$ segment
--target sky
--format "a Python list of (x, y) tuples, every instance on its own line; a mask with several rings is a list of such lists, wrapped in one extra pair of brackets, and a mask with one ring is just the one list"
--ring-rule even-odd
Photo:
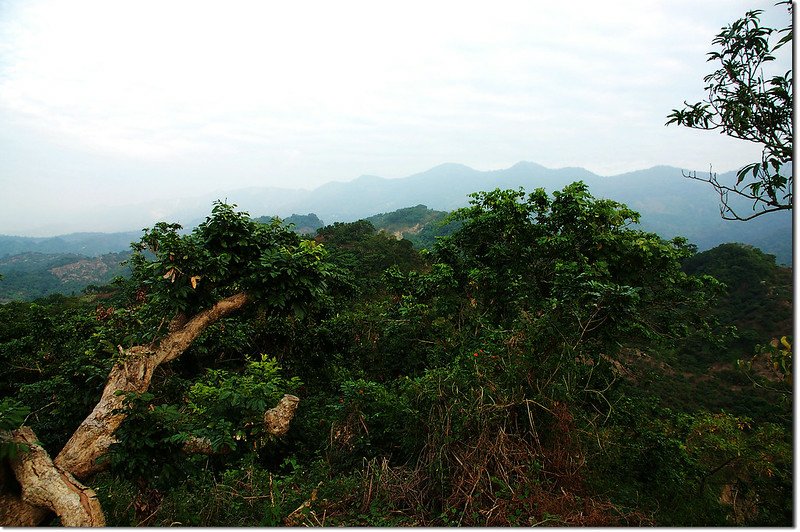
[[(38, 234), (88, 205), (120, 205), (258, 186), (311, 189), (330, 181), (349, 181), (366, 174), (398, 179), (450, 161), (482, 170), (506, 168), (524, 159), (552, 168), (579, 166), (605, 176), (664, 164), (687, 169), (729, 171), (759, 158), (759, 147), (712, 133), (664, 125), (671, 109), (704, 98), (703, 77), (714, 69), (705, 59), (715, 33), (750, 9), (765, 9), (764, 24), (783, 28), (788, 22), (787, 10), (759, 0), (449, 1), (224, 1), (0, 0), (0, 234)], [(779, 65), (790, 69), (790, 56)]]

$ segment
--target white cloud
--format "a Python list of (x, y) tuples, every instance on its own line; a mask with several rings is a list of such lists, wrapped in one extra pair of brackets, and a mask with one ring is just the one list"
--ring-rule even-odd
[(51, 157), (5, 156), (0, 146), (0, 182), (25, 179), (36, 193), (38, 176), (62, 177), (65, 184), (51, 192), (67, 198), (66, 187), (141, 195), (148, 186), (162, 194), (179, 193), (187, 184), (206, 189), (219, 185), (221, 172), (229, 183), (241, 185), (313, 186), (332, 179), (350, 179), (367, 172), (397, 178), (448, 160), (485, 169), (526, 159), (552, 166), (579, 165), (601, 173), (659, 164), (705, 167), (712, 160), (726, 170), (747, 161), (758, 151), (710, 134), (699, 137), (684, 129), (662, 127), (667, 113), (686, 99), (702, 98), (702, 76), (708, 71), (704, 55), (716, 30), (753, 7), (749, 0), (670, 1), (636, 0), (605, 2), (454, 1), (385, 3), (355, 0), (274, 2), (141, 1), (124, 3), (95, 0), (11, 0), (0, 7), (0, 111), (17, 145), (59, 146)]

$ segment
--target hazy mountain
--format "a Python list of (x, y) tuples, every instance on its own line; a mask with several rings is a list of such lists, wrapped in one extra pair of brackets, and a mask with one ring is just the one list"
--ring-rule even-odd
[(573, 181), (597, 176), (586, 170), (569, 168), (554, 170), (529, 162), (521, 162), (507, 169), (492, 171), (479, 171), (460, 164), (442, 164), (425, 172), (398, 179), (387, 179), (375, 176), (362, 176), (351, 182), (335, 182), (320, 186), (287, 207), (294, 212), (314, 212), (328, 223), (339, 221), (351, 221), (423, 203), (434, 210), (450, 210), (466, 205), (469, 193), (497, 188), (543, 187), (549, 190), (560, 188)]
[[(746, 222), (722, 220), (719, 209), (719, 197), (709, 184), (684, 178), (678, 168), (660, 166), (606, 178), (585, 180), (595, 196), (609, 198), (626, 204), (641, 214), (641, 226), (646, 230), (655, 232), (664, 237), (684, 236), (704, 251), (726, 242), (738, 242), (753, 245), (768, 253), (776, 255), (779, 263), (792, 264), (792, 219), (791, 212), (772, 213)], [(741, 214), (752, 212), (750, 203), (730, 198)], [(735, 171), (719, 175), (720, 180), (732, 181), (735, 177)]]
[(0, 235), (0, 258), (27, 252), (46, 254), (70, 253), (94, 257), (107, 253), (128, 250), (131, 242), (138, 241), (141, 236), (141, 231), (131, 231), (118, 233), (73, 233), (53, 237), (41, 238)]
[[(586, 182), (594, 195), (621, 201), (641, 213), (641, 227), (668, 237), (683, 235), (703, 250), (725, 242), (740, 242), (754, 245), (777, 256), (780, 263), (791, 263), (791, 212), (775, 213), (746, 222), (725, 221), (720, 218), (718, 206), (719, 198), (710, 185), (684, 178), (679, 168), (660, 166), (613, 176), (600, 176), (582, 168), (549, 169), (531, 162), (521, 162), (509, 168), (492, 171), (479, 171), (460, 164), (445, 164), (405, 178), (387, 179), (376, 176), (362, 176), (350, 182), (330, 182), (311, 191), (275, 188), (248, 188), (145, 204), (113, 207), (115, 220), (128, 218), (128, 228), (137, 229), (162, 220), (175, 221), (189, 228), (203, 220), (209, 214), (213, 200), (220, 199), (233, 203), (254, 216), (278, 216), (285, 218), (296, 213), (313, 213), (328, 224), (338, 221), (351, 221), (422, 204), (434, 210), (448, 211), (468, 204), (470, 193), (482, 190), (523, 187), (529, 191), (542, 186), (551, 193), (578, 179)], [(140, 237), (139, 231), (114, 235), (115, 241), (107, 241), (93, 248), (87, 241), (84, 248), (69, 247), (67, 243), (72, 235), (42, 239), (13, 240), (16, 237), (0, 237), (0, 256), (27, 251), (68, 251), (90, 255), (126, 249), (129, 242)], [(90, 214), (100, 223), (102, 209), (96, 208)], [(732, 178), (734, 172), (719, 177)]]
[[(791, 264), (792, 232), (791, 212), (775, 213), (746, 222), (727, 221), (720, 218), (717, 194), (710, 185), (683, 177), (680, 168), (661, 166), (613, 176), (603, 177), (581, 168), (549, 169), (535, 163), (521, 162), (507, 169), (483, 172), (462, 165), (444, 164), (422, 173), (399, 179), (385, 179), (374, 176), (363, 176), (349, 183), (330, 183), (314, 190), (290, 207), (295, 212), (314, 212), (327, 223), (356, 220), (422, 203), (432, 209), (448, 211), (468, 204), (468, 194), (481, 190), (524, 187), (528, 192), (541, 186), (551, 193), (574, 181), (583, 180), (594, 195), (625, 203), (640, 213), (642, 228), (667, 237), (684, 236), (704, 250), (726, 242), (739, 242), (754, 245), (777, 257), (779, 263)], [(720, 175), (720, 179), (733, 179), (735, 172)], [(751, 207), (745, 203), (740, 208), (743, 213)]]

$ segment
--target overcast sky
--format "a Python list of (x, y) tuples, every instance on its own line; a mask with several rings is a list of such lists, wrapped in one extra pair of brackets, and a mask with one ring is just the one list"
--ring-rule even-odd
[(96, 202), (114, 205), (254, 186), (313, 188), (330, 180), (349, 181), (363, 174), (400, 178), (450, 161), (485, 170), (504, 168), (524, 159), (550, 167), (581, 166), (604, 176), (664, 164), (685, 168), (730, 171), (759, 157), (758, 147), (717, 135), (664, 124), (668, 113), (685, 99), (696, 102), (704, 97), (702, 77), (713, 69), (704, 59), (718, 30), (755, 7), (767, 10), (764, 22), (783, 27), (788, 21), (786, 10), (758, 0), (570, 1), (293, 1), (269, 2), (0, 0), (0, 234), (25, 234), (41, 217), (59, 218), (64, 207)]

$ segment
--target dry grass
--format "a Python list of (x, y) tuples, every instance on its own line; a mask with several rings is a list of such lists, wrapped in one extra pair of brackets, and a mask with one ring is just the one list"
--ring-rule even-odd
[[(467, 440), (444, 442), (438, 439), (429, 441), (415, 465), (391, 466), (386, 458), (366, 460), (359, 474), (359, 486), (356, 493), (343, 494), (343, 498), (316, 510), (315, 518), (322, 512), (330, 519), (349, 526), (388, 524), (395, 526), (593, 526), (645, 526), (653, 524), (644, 514), (621, 510), (609, 501), (586, 492), (582, 474), (585, 462), (579, 443), (572, 438), (576, 433), (573, 417), (564, 403), (551, 404), (546, 430), (549, 436), (541, 441), (531, 420), (525, 432), (502, 424), (495, 426), (487, 425)], [(512, 406), (507, 406), (506, 419), (513, 419)], [(359, 423), (350, 421), (347, 428), (357, 431)], [(308, 520), (305, 525), (316, 524)]]

